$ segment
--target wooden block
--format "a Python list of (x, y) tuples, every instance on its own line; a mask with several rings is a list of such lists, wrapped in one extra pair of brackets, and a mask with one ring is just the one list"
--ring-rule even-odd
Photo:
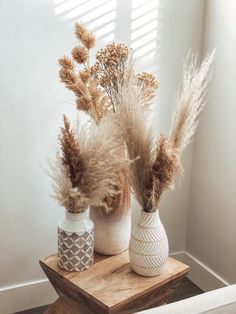
[(115, 256), (109, 256), (95, 255), (95, 263), (90, 269), (80, 273), (76, 272), (68, 272), (59, 268), (57, 264), (57, 255), (50, 256), (41, 261), (40, 264), (60, 297), (74, 308), (77, 308), (78, 312), (81, 306), (85, 308), (83, 313), (132, 313), (163, 304), (176, 287), (188, 272), (189, 267), (182, 263), (172, 258), (168, 258), (165, 269), (161, 275), (154, 277), (142, 277), (134, 273), (130, 267), (129, 262), (128, 251)]

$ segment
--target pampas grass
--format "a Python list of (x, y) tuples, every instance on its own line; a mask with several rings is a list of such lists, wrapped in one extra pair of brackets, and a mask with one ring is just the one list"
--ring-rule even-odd
[(173, 186), (175, 180), (182, 172), (182, 168), (180, 160), (182, 152), (187, 145), (191, 140), (196, 130), (199, 114), (205, 103), (205, 97), (209, 80), (210, 69), (214, 56), (214, 52), (206, 58), (199, 68), (196, 66), (196, 57), (192, 56), (189, 60), (189, 65), (185, 65), (183, 80), (172, 121), (172, 124), (169, 136), (161, 135), (158, 141), (155, 143), (148, 113), (145, 109), (145, 96), (142, 89), (137, 83), (137, 78), (134, 74), (134, 65), (131, 56), (125, 67), (123, 83), (119, 85), (115, 103), (119, 122), (130, 159), (136, 159), (131, 165), (130, 183), (137, 200), (145, 212), (152, 212), (156, 211), (159, 205), (161, 197), (165, 191)]
[(174, 147), (180, 150), (180, 153), (190, 143), (193, 136), (196, 131), (198, 123), (198, 117), (206, 102), (206, 97), (210, 75), (211, 65), (214, 59), (215, 51), (213, 51), (211, 55), (207, 56), (199, 68), (197, 65), (197, 57), (194, 55), (189, 55), (185, 63), (183, 71), (183, 78), (181, 88), (181, 90), (178, 95), (176, 105), (176, 109), (173, 115), (172, 123), (169, 137), (173, 143)]
[(116, 95), (115, 104), (116, 112), (120, 127), (123, 133), (123, 137), (127, 147), (129, 158), (134, 161), (130, 166), (130, 183), (133, 191), (140, 205), (141, 205), (144, 209), (147, 203), (146, 191), (148, 182), (151, 180), (151, 166), (153, 159), (153, 136), (151, 127), (148, 119), (148, 115), (143, 105), (143, 98), (141, 94), (141, 89), (137, 83), (137, 78), (135, 75), (133, 61), (130, 57), (125, 69), (123, 81), (118, 87), (118, 91)]
[[(140, 74), (135, 73), (132, 55), (129, 51), (128, 47), (122, 44), (111, 43), (96, 53), (96, 63), (90, 67), (89, 62), (89, 51), (96, 43), (95, 37), (83, 23), (75, 23), (75, 33), (79, 45), (72, 49), (72, 56), (73, 60), (65, 56), (58, 60), (61, 68), (59, 73), (61, 80), (69, 90), (73, 91), (76, 97), (75, 101), (77, 109), (86, 112), (96, 124), (87, 132), (81, 130), (75, 134), (65, 120), (61, 143), (62, 155), (54, 164), (53, 173), (55, 184), (55, 195), (58, 201), (72, 211), (82, 209), (91, 205), (108, 207), (109, 201), (104, 202), (117, 193), (118, 176), (124, 171), (126, 180), (127, 174), (127, 161), (124, 156), (124, 142), (127, 149), (129, 159), (133, 161), (130, 165), (130, 184), (139, 203), (146, 212), (152, 212), (156, 210), (165, 191), (173, 187), (176, 178), (182, 175), (181, 155), (183, 151), (191, 141), (198, 125), (198, 117), (206, 102), (205, 98), (210, 75), (210, 69), (214, 56), (214, 52), (204, 60), (200, 67), (197, 66), (197, 56), (189, 56), (184, 67), (183, 81), (177, 97), (176, 106), (173, 116), (170, 131), (168, 135), (161, 134), (158, 138), (154, 138), (148, 110), (150, 105), (154, 102), (159, 84), (154, 75), (144, 72)], [(77, 72), (78, 65), (84, 68)], [(68, 176), (62, 180), (62, 174)]]
[(70, 212), (76, 213), (84, 211), (90, 206), (103, 206), (105, 209), (110, 210), (104, 199), (109, 196), (115, 196), (118, 192), (116, 186), (119, 179), (119, 173), (123, 173), (127, 177), (129, 162), (123, 153), (124, 150), (121, 137), (118, 131), (118, 128), (114, 128), (114, 118), (110, 117), (102, 121), (98, 127), (94, 125), (87, 131), (83, 128), (78, 128), (77, 133), (72, 129), (67, 118), (64, 116), (64, 124), (60, 141), (61, 145), (61, 153), (58, 154), (56, 160), (49, 163), (50, 169), (49, 173), (53, 181), (54, 196), (58, 203), (66, 208)]

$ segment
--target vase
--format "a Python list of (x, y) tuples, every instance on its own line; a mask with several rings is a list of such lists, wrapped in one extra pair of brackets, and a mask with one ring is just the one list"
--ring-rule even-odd
[(105, 255), (116, 255), (128, 249), (131, 231), (131, 211), (129, 207), (125, 212), (119, 213), (117, 210), (113, 212), (107, 213), (100, 209), (96, 208), (91, 208), (90, 212), (90, 216), (94, 223), (94, 231), (95, 237), (94, 246), (94, 250), (99, 253)]
[(63, 269), (69, 271), (82, 271), (88, 269), (93, 264), (94, 254), (94, 227), (93, 222), (89, 219), (88, 214), (88, 210), (80, 213), (71, 213), (67, 211), (65, 213), (65, 217), (59, 221), (58, 226), (58, 265)]
[(166, 233), (159, 216), (159, 210), (155, 211), (157, 212), (149, 213), (142, 211), (139, 218), (132, 231), (130, 240), (129, 249), (130, 264), (133, 271), (142, 276), (152, 277), (161, 274), (165, 266), (168, 256), (169, 250), (168, 241)]
[(101, 254), (106, 255), (116, 255), (128, 249), (131, 232), (131, 213), (130, 202), (131, 196), (130, 189), (128, 183), (122, 182), (120, 193), (113, 197), (106, 199), (108, 205), (113, 209), (108, 212), (105, 211), (104, 208), (98, 207), (90, 207), (90, 217), (94, 223), (94, 240), (95, 238), (94, 247), (95, 251)]

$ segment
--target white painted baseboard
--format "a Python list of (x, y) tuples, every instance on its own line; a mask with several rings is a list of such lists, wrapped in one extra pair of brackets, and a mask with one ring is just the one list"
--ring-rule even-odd
[[(0, 314), (7, 314), (52, 303), (56, 300), (57, 296), (53, 288), (47, 279), (31, 282), (24, 284), (11, 286), (4, 288), (0, 289)], [(187, 277), (204, 291), (208, 291), (223, 287), (230, 284), (226, 281), (208, 267), (202, 263), (197, 259), (187, 252), (178, 252), (172, 253), (169, 255), (185, 263), (190, 266), (190, 270)]]
[(53, 303), (57, 299), (57, 295), (54, 289), (46, 278), (42, 280), (40, 280), (23, 284), (15, 285), (0, 289), (0, 314), (8, 314), (28, 309), (48, 304)]
[(204, 291), (204, 292), (213, 290), (224, 287), (230, 285), (229, 283), (222, 278), (216, 273), (207, 266), (205, 265), (200, 261), (189, 253), (185, 251), (182, 252), (178, 252), (170, 254), (173, 257), (187, 264), (190, 268), (187, 278), (188, 278), (200, 288)]

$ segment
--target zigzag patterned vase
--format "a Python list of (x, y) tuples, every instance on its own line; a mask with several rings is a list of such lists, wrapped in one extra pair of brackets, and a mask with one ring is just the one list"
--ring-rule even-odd
[(142, 276), (150, 277), (159, 275), (163, 270), (168, 257), (169, 250), (168, 241), (166, 233), (159, 216), (159, 212), (149, 213), (142, 211), (137, 223), (134, 227), (132, 231), (129, 247), (130, 264), (133, 271)]
[(66, 211), (66, 215), (58, 224), (58, 266), (68, 271), (82, 271), (88, 269), (93, 264), (94, 254), (94, 227), (93, 223), (89, 218), (87, 212), (77, 213), (70, 213)]

